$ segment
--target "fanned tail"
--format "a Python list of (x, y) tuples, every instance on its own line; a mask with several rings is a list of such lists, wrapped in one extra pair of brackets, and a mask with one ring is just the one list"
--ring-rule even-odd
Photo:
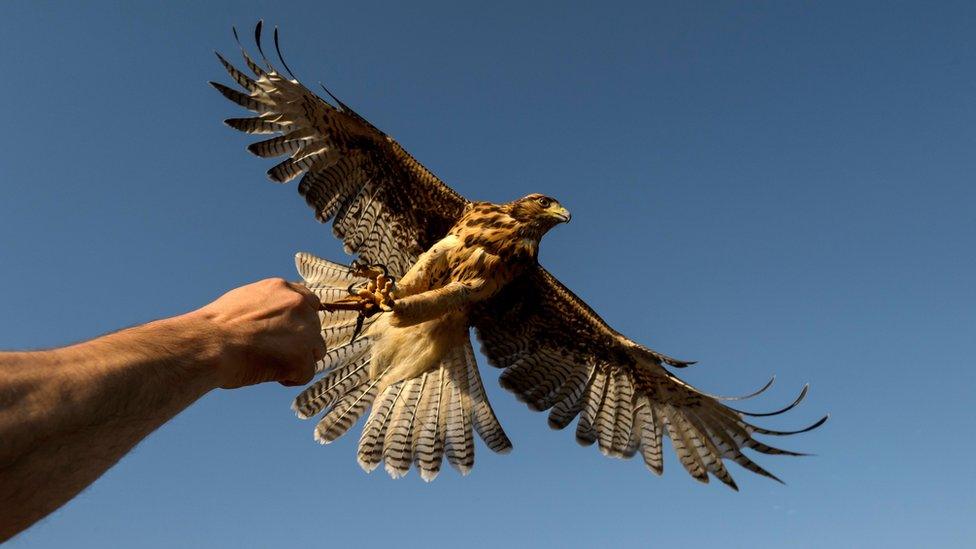
[(477, 431), (487, 446), (495, 452), (507, 453), (512, 446), (487, 402), (470, 343), (451, 351), (436, 369), (426, 372), (418, 377), (399, 382), (387, 388), (377, 400), (360, 439), (358, 457), (361, 467), (369, 473), (383, 461), (388, 474), (395, 479), (405, 476), (413, 465), (417, 468), (422, 479), (429, 482), (439, 474), (444, 456), (461, 474), (467, 474), (474, 465), (474, 448), (473, 431)]
[[(301, 419), (323, 414), (315, 430), (315, 439), (325, 445), (345, 434), (369, 409), (369, 414), (359, 440), (357, 460), (364, 471), (371, 472), (383, 462), (389, 475), (394, 478), (404, 477), (414, 465), (423, 480), (430, 482), (439, 474), (444, 456), (461, 474), (467, 474), (474, 465), (474, 447), (473, 432), (477, 432), (488, 447), (497, 453), (508, 453), (512, 446), (488, 402), (470, 341), (451, 349), (436, 368), (384, 388), (381, 381), (384, 371), (374, 378), (370, 376), (371, 351), (373, 343), (366, 330), (376, 317), (367, 320), (361, 335), (354, 341), (350, 341), (356, 325), (356, 312), (322, 313), (322, 333), (328, 348), (327, 356), (317, 365), (317, 370), (326, 374), (296, 397), (293, 408)], [(323, 300), (334, 300), (344, 295), (348, 286), (364, 281), (351, 273), (348, 267), (304, 253), (296, 255), (296, 265), (308, 288)]]

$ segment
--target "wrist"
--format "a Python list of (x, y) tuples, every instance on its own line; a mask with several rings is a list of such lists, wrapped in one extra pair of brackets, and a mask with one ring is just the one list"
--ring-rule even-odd
[(178, 341), (181, 356), (179, 362), (191, 377), (198, 382), (201, 391), (206, 392), (219, 386), (225, 353), (225, 338), (221, 337), (218, 326), (208, 314), (202, 311), (195, 311), (159, 321), (160, 327)]

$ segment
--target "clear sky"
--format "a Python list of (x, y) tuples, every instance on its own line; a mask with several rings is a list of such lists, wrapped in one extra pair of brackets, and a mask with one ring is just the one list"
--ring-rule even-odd
[(761, 412), (789, 402), (805, 382), (813, 383), (808, 401), (771, 427), (800, 427), (829, 411), (833, 419), (815, 433), (774, 442), (818, 457), (757, 459), (787, 482), (785, 487), (731, 465), (742, 492), (692, 481), (669, 452), (664, 478), (654, 477), (637, 461), (615, 461), (574, 443), (572, 431), (557, 432), (496, 385), (497, 370), (483, 369), (490, 397), (516, 448), (507, 456), (492, 455), (478, 442), (476, 468), (466, 479), (447, 468), (433, 484), (361, 472), (354, 459), (357, 432), (325, 448), (312, 441), (312, 423), (296, 420), (288, 406), (296, 390), (273, 385), (212, 393), (157, 432), (80, 497), (9, 545), (15, 547), (554, 546), (971, 546), (976, 542), (973, 392), (976, 348), (976, 5), (970, 2), (660, 2), (609, 5), (554, 3), (173, 2), (57, 3), (5, 1), (0, 19), (3, 125), (0, 141), (0, 348), (40, 348), (64, 344), (200, 306), (233, 286), (268, 276), (294, 277), (292, 256), (299, 249), (342, 260), (341, 248), (311, 214), (293, 187), (266, 182), (268, 163), (244, 152), (248, 139), (221, 125), (222, 119), (243, 114), (206, 85), (211, 78), (230, 83), (211, 51), (238, 58), (230, 26), (249, 32), (258, 17), (280, 26), (286, 59), (307, 84), (324, 83), (467, 197), (503, 202), (536, 191), (557, 196), (573, 213), (574, 221), (546, 236), (540, 260), (622, 332), (666, 353), (701, 362), (683, 375), (708, 391), (741, 394), (778, 374), (776, 387), (750, 407)]

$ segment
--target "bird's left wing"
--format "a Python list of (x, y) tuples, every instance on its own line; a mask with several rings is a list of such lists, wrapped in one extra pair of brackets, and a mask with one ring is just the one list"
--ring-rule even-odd
[[(682, 465), (697, 480), (708, 483), (709, 473), (733, 488), (737, 488), (722, 459), (732, 460), (750, 471), (779, 480), (742, 453), (744, 447), (765, 454), (801, 455), (769, 446), (754, 439), (752, 435), (786, 435), (808, 431), (824, 423), (825, 417), (808, 428), (788, 433), (764, 429), (746, 421), (746, 415), (771, 415), (791, 409), (806, 395), (806, 387), (794, 403), (780, 411), (767, 414), (750, 414), (720, 403), (725, 398), (702, 393), (667, 370), (664, 366), (683, 367), (691, 364), (665, 356), (624, 337), (604, 322), (590, 307), (541, 266), (526, 273), (472, 312), (472, 320), (482, 344), (482, 349), (491, 364), (505, 369), (499, 382), (534, 410), (549, 410), (549, 426), (562, 430), (578, 415), (576, 439), (583, 446), (597, 442), (604, 455), (629, 458), (640, 452), (647, 466), (656, 473), (663, 473), (662, 437), (669, 437)], [(754, 395), (768, 388), (772, 381)]]
[[(237, 69), (218, 53), (218, 58), (231, 77), (245, 92), (214, 82), (210, 83), (226, 98), (255, 113), (255, 117), (227, 119), (226, 124), (240, 131), (251, 134), (273, 134), (271, 138), (251, 144), (247, 150), (261, 157), (286, 157), (267, 172), (272, 181), (284, 183), (302, 175), (298, 189), (321, 222), (333, 221), (333, 233), (343, 240), (347, 253), (358, 255), (364, 262), (385, 264), (393, 275), (402, 276), (422, 252), (444, 236), (461, 214), (467, 201), (418, 162), (397, 143), (333, 96), (335, 106), (317, 96), (295, 79), (284, 76), (266, 60), (261, 47), (261, 22), (255, 28), (255, 40), (261, 55), (261, 63), (256, 62), (241, 48), (250, 75)], [(275, 29), (274, 42), (278, 50), (278, 37)], [(287, 74), (292, 73), (281, 60)]]

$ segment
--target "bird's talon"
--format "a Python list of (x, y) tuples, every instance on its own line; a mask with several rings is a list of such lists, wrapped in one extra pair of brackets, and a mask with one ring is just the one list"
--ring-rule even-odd
[(357, 288), (356, 283), (350, 284), (347, 290), (349, 295), (335, 302), (324, 304), (323, 308), (328, 311), (350, 310), (359, 312), (361, 316), (368, 317), (380, 312), (387, 312), (392, 311), (395, 304), (392, 292), (396, 290), (395, 278), (389, 275), (387, 268), (383, 265), (352, 265), (352, 273), (357, 276), (367, 278), (366, 286)]
[(353, 264), (350, 271), (356, 276), (371, 279), (375, 279), (381, 276), (390, 278), (388, 270), (386, 266), (381, 264)]

